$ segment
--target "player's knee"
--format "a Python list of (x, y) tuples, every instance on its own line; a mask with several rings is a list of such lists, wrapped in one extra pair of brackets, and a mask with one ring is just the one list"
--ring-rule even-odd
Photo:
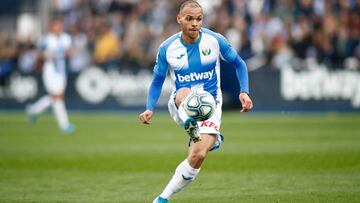
[(191, 93), (191, 89), (189, 88), (180, 88), (177, 92), (176, 94), (175, 101), (177, 107), (179, 107), (182, 102), (183, 102), (187, 95), (189, 95)]

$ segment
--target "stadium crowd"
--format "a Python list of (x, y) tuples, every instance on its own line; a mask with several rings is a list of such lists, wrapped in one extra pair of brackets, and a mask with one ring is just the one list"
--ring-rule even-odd
[[(287, 63), (293, 63), (295, 59), (313, 59), (331, 69), (343, 69), (348, 68), (359, 69), (360, 59), (360, 0), (296, 0), (292, 1), (284, 0), (215, 0), (211, 1), (199, 0), (204, 8), (205, 16), (203, 26), (214, 30), (224, 35), (245, 60), (256, 59), (262, 63), (249, 63), (250, 69), (257, 64), (260, 66), (265, 65), (276, 69)], [(151, 70), (159, 43), (180, 29), (173, 16), (182, 1), (169, 0), (53, 0), (53, 14), (63, 16), (66, 30), (72, 37), (75, 53), (69, 60), (69, 67), (72, 72), (77, 72), (91, 64), (96, 64), (106, 69), (117, 68), (147, 68)], [(36, 56), (36, 39), (29, 39), (25, 41), (20, 41), (10, 34), (2, 33), (0, 37), (0, 78), (5, 76), (15, 69), (25, 73), (39, 71), (40, 66)]]

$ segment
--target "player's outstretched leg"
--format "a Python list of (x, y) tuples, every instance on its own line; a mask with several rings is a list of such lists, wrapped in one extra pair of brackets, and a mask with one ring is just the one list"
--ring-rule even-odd
[[(170, 181), (163, 191), (160, 195), (160, 196), (156, 198), (157, 200), (161, 200), (165, 199), (165, 202), (169, 199), (176, 193), (178, 192), (187, 185), (194, 180), (198, 173), (199, 173), (200, 169), (196, 169), (190, 166), (190, 165), (187, 158), (184, 161), (179, 164), (175, 171), (175, 172)], [(155, 200), (153, 201), (156, 202)]]
[(189, 88), (182, 88), (177, 91), (175, 99), (176, 106), (178, 107), (178, 112), (179, 116), (183, 123), (183, 126), (185, 130), (188, 134), (191, 140), (192, 141), (197, 142), (201, 140), (199, 130), (198, 124), (194, 118), (188, 116), (185, 111), (184, 106), (184, 102), (186, 98), (190, 93), (191, 95), (191, 89)]
[(71, 134), (75, 132), (75, 126), (69, 122), (68, 115), (65, 107), (64, 100), (59, 96), (53, 96), (53, 102), (52, 104), (55, 117), (58, 123), (59, 128), (66, 134)]
[(184, 123), (184, 128), (188, 134), (190, 138), (190, 140), (194, 142), (198, 142), (201, 141), (201, 137), (199, 132), (199, 128), (197, 122), (194, 118), (189, 117)]
[(50, 96), (49, 95), (45, 95), (39, 99), (33, 104), (26, 107), (26, 112), (28, 117), (28, 121), (30, 125), (34, 125), (35, 124), (37, 119), (37, 115), (45, 111), (51, 105), (52, 101)]
[(195, 180), (196, 177), (200, 171), (200, 168), (205, 158), (209, 151), (216, 141), (217, 137), (213, 135), (203, 134), (203, 138), (201, 142), (195, 142), (197, 143), (192, 142), (189, 151), (188, 157), (182, 162), (178, 165), (172, 178), (168, 184), (160, 195), (160, 196), (155, 199), (154, 202), (162, 200), (166, 202), (175, 194), (185, 187), (190, 183)]
[(159, 195), (158, 197), (156, 197), (153, 202), (154, 203), (167, 203), (168, 201), (168, 199), (160, 197)]

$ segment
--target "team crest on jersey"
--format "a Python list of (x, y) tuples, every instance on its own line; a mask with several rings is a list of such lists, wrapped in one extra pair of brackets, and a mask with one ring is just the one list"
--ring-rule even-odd
[(211, 54), (211, 49), (209, 48), (204, 48), (206, 49), (202, 49), (202, 54), (205, 56), (207, 56)]

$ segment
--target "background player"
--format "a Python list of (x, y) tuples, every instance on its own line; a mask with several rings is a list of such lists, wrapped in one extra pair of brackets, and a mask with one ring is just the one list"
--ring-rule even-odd
[(44, 38), (39, 41), (38, 46), (40, 52), (40, 56), (44, 58), (43, 73), (42, 75), (44, 84), (47, 94), (42, 97), (33, 104), (28, 106), (26, 110), (29, 116), (29, 120), (31, 124), (35, 124), (37, 115), (41, 113), (51, 106), (59, 127), (65, 134), (73, 133), (75, 129), (74, 125), (70, 124), (64, 101), (64, 93), (66, 86), (67, 79), (66, 78), (66, 57), (70, 55), (71, 51), (70, 49), (71, 45), (71, 37), (64, 32), (63, 20), (60, 18), (54, 18), (50, 24), (50, 31)]
[[(188, 156), (177, 168), (172, 178), (164, 190), (153, 202), (167, 202), (173, 195), (195, 179), (208, 152), (213, 149), (218, 148), (221, 142), (221, 136), (219, 131), (221, 122), (221, 112), (222, 99), (220, 87), (220, 75), (219, 58), (221, 57), (236, 67), (236, 71), (240, 84), (240, 93), (239, 98), (242, 104), (242, 113), (251, 110), (253, 105), (249, 95), (247, 68), (243, 60), (239, 57), (234, 49), (229, 44), (224, 37), (205, 28), (201, 28), (203, 17), (202, 7), (195, 1), (186, 1), (181, 5), (177, 20), (181, 28), (181, 32), (177, 33), (161, 44), (158, 51), (157, 62), (154, 68), (154, 74), (152, 83), (149, 90), (146, 109), (143, 113), (139, 115), (139, 119), (145, 124), (149, 124), (152, 117), (155, 105), (160, 95), (163, 83), (168, 70), (174, 83), (175, 89), (169, 101), (169, 110), (172, 117), (178, 124), (183, 125), (185, 129), (190, 135), (190, 144)], [(207, 91), (213, 95), (217, 102), (217, 108), (214, 115), (208, 120), (201, 122), (197, 122), (193, 119), (188, 117), (182, 109), (182, 103), (188, 94), (199, 89)], [(198, 141), (199, 136), (201, 136), (201, 141)]]

